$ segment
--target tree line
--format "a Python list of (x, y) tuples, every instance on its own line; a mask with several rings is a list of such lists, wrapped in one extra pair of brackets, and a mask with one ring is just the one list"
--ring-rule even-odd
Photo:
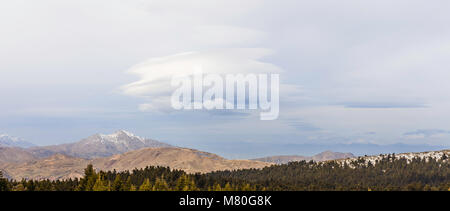
[(362, 157), (350, 163), (342, 163), (337, 161), (323, 162), (304, 161), (272, 166), (261, 169), (252, 169), (214, 172), (206, 174), (188, 174), (180, 170), (175, 170), (165, 167), (149, 167), (120, 172), (115, 171), (96, 171), (92, 165), (88, 165), (84, 172), (85, 177), (65, 180), (23, 180), (19, 181), (5, 179), (0, 171), (0, 191), (335, 191), (339, 190), (362, 191), (450, 191), (450, 171), (448, 159), (445, 155), (441, 159), (427, 158), (416, 158), (409, 160), (402, 158), (397, 158), (394, 154), (382, 156), (376, 163), (366, 162), (366, 158)]

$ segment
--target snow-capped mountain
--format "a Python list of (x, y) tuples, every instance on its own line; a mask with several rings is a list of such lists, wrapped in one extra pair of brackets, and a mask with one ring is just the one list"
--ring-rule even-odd
[(82, 146), (106, 146), (111, 149), (114, 148), (122, 153), (126, 151), (136, 150), (138, 149), (152, 147), (152, 148), (157, 147), (169, 147), (170, 145), (160, 142), (153, 140), (140, 137), (133, 134), (129, 132), (124, 130), (120, 130), (112, 134), (107, 135), (101, 134), (97, 134), (87, 138), (75, 144)]
[(11, 147), (17, 147), (26, 148), (34, 146), (34, 144), (27, 142), (20, 138), (12, 136), (5, 134), (0, 134), (0, 146)]
[(34, 154), (39, 157), (44, 157), (59, 153), (71, 156), (92, 159), (90, 158), (106, 157), (127, 152), (144, 148), (172, 147), (171, 145), (157, 141), (140, 137), (124, 130), (120, 130), (112, 134), (104, 135), (106, 134), (97, 134), (84, 139), (75, 143), (33, 148), (31, 149)]
[(83, 140), (86, 142), (100, 142), (104, 144), (108, 143), (112, 143), (120, 145), (140, 144), (144, 144), (150, 141), (150, 140), (137, 136), (129, 132), (124, 130), (120, 130), (112, 134), (107, 135), (103, 134), (99, 134), (92, 136), (87, 139)]

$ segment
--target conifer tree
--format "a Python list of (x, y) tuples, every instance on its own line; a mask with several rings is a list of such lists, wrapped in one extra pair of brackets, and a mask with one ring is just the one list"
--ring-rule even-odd
[(213, 191), (222, 191), (222, 186), (221, 188), (220, 184), (216, 183), (214, 186)]
[(85, 174), (84, 179), (83, 177), (84, 182), (80, 190), (85, 191), (92, 191), (97, 179), (97, 175), (94, 169), (92, 164), (89, 164), (85, 170)]
[(117, 174), (114, 181), (112, 185), (112, 191), (122, 191), (123, 182), (121, 177), (120, 174)]
[(166, 181), (165, 181), (163, 177), (159, 178), (157, 178), (154, 186), (153, 187), (153, 191), (169, 191), (170, 189)]
[(251, 185), (247, 183), (243, 185), (242, 186), (240, 190), (241, 191), (253, 191), (254, 190), (251, 186)]
[(131, 182), (131, 178), (132, 177), (128, 176), (126, 181), (127, 182), (123, 183), (121, 190), (122, 191), (130, 191), (131, 189), (132, 184)]
[(4, 172), (0, 171), (0, 191), (9, 191), (9, 187), (8, 180), (4, 178), (3, 177), (3, 173)]
[(153, 187), (149, 179), (147, 178), (139, 188), (139, 191), (152, 191)]
[(188, 175), (184, 174), (182, 175), (181, 175), (177, 181), (175, 188), (176, 191), (194, 191), (198, 190), (198, 189), (195, 184), (194, 180), (189, 177)]
[(231, 183), (226, 183), (225, 187), (224, 187), (223, 191), (233, 191), (233, 189), (231, 185), (229, 184)]
[(96, 182), (93, 187), (93, 191), (109, 191), (109, 189), (106, 182), (103, 178), (104, 177), (99, 174), (97, 179)]

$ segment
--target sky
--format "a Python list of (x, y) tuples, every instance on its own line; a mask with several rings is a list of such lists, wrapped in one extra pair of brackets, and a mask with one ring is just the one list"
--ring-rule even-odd
[[(88, 0), (68, 1), (46, 0), (17, 0), (1, 2), (0, 10), (0, 132), (20, 137), (38, 145), (46, 145), (73, 142), (96, 133), (110, 133), (120, 129), (128, 130), (136, 134), (177, 145), (207, 150), (230, 144), (237, 146), (283, 144), (388, 144), (437, 145), (450, 146), (450, 84), (448, 80), (450, 76), (450, 2), (443, 0), (387, 0), (371, 1), (349, 0), (336, 1), (330, 0), (316, 1), (290, 0), (277, 1), (251, 0), (182, 1), (168, 0)], [(173, 87), (168, 86), (172, 72), (190, 71), (194, 65), (201, 65), (209, 73), (252, 73), (275, 72), (280, 74), (280, 117), (275, 121), (260, 121), (258, 111), (172, 111), (167, 101)], [(143, 87), (135, 85), (145, 81)]]

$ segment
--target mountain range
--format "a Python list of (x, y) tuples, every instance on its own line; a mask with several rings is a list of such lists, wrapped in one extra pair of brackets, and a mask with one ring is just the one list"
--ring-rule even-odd
[(282, 141), (278, 142), (244, 142), (229, 140), (226, 141), (219, 141), (200, 143), (195, 146), (202, 146), (202, 150), (212, 151), (225, 157), (238, 159), (247, 158), (260, 158), (269, 156), (288, 155), (301, 155), (312, 156), (319, 153), (330, 150), (337, 152), (350, 152), (356, 156), (372, 155), (376, 155), (388, 153), (404, 153), (413, 152), (436, 151), (450, 148), (449, 145), (410, 144), (399, 143), (393, 144), (387, 144), (383, 145), (370, 143), (350, 143), (346, 144), (342, 143), (331, 143), (327, 144), (323, 143), (303, 143), (299, 140), (298, 142), (286, 143)]
[(140, 137), (123, 130), (110, 134), (97, 134), (73, 143), (49, 146), (36, 146), (24, 145), (19, 139), (3, 136), (3, 143), (0, 147), (0, 170), (9, 178), (18, 180), (23, 179), (65, 179), (83, 177), (84, 169), (88, 164), (93, 164), (97, 170), (115, 170), (120, 171), (144, 168), (148, 166), (163, 166), (181, 170), (191, 173), (203, 173), (226, 170), (249, 169), (258, 169), (277, 164), (283, 164), (293, 161), (309, 160), (320, 161), (354, 159), (354, 155), (350, 153), (343, 153), (326, 151), (313, 156), (302, 156), (298, 155), (265, 157), (251, 160), (229, 160), (215, 154), (202, 151), (174, 146), (154, 140)]
[(56, 154), (62, 154), (75, 157), (90, 159), (110, 156), (144, 148), (167, 147), (172, 147), (171, 145), (157, 141), (140, 137), (133, 134), (127, 131), (121, 130), (109, 135), (100, 134), (96, 134), (75, 143), (38, 147), (33, 147), (28, 150), (35, 156), (41, 158), (47, 157)]
[[(285, 157), (277, 159), (273, 158), (250, 160), (229, 160), (214, 154), (193, 149), (183, 148), (174, 146), (161, 142), (150, 139), (142, 138), (124, 130), (120, 130), (112, 134), (107, 135), (101, 134), (97, 134), (73, 143), (49, 146), (22, 148), (13, 146), (7, 147), (0, 147), (0, 169), (11, 178), (18, 179), (64, 179), (82, 177), (84, 168), (89, 164), (93, 164), (98, 170), (115, 170), (119, 171), (128, 170), (132, 170), (136, 168), (144, 168), (148, 166), (166, 166), (175, 169), (183, 170), (189, 173), (205, 173), (215, 171), (257, 168), (261, 168), (275, 164), (311, 158), (298, 156), (294, 157)], [(319, 160), (323, 160), (347, 157), (351, 157), (351, 154), (335, 153), (327, 151), (310, 159)]]
[(204, 173), (213, 171), (255, 168), (262, 168), (273, 164), (259, 161), (239, 160), (228, 160), (215, 154), (200, 151), (192, 149), (177, 147), (157, 141), (140, 137), (124, 130), (120, 130), (112, 134), (107, 135), (101, 134), (94, 135), (74, 143), (50, 146), (42, 146), (38, 147), (22, 148), (9, 145), (0, 147), (0, 170), (13, 179), (64, 179), (82, 177), (84, 168), (89, 164), (93, 164), (98, 170), (132, 170), (136, 168), (144, 168), (148, 166), (164, 166), (182, 170), (191, 173)]

